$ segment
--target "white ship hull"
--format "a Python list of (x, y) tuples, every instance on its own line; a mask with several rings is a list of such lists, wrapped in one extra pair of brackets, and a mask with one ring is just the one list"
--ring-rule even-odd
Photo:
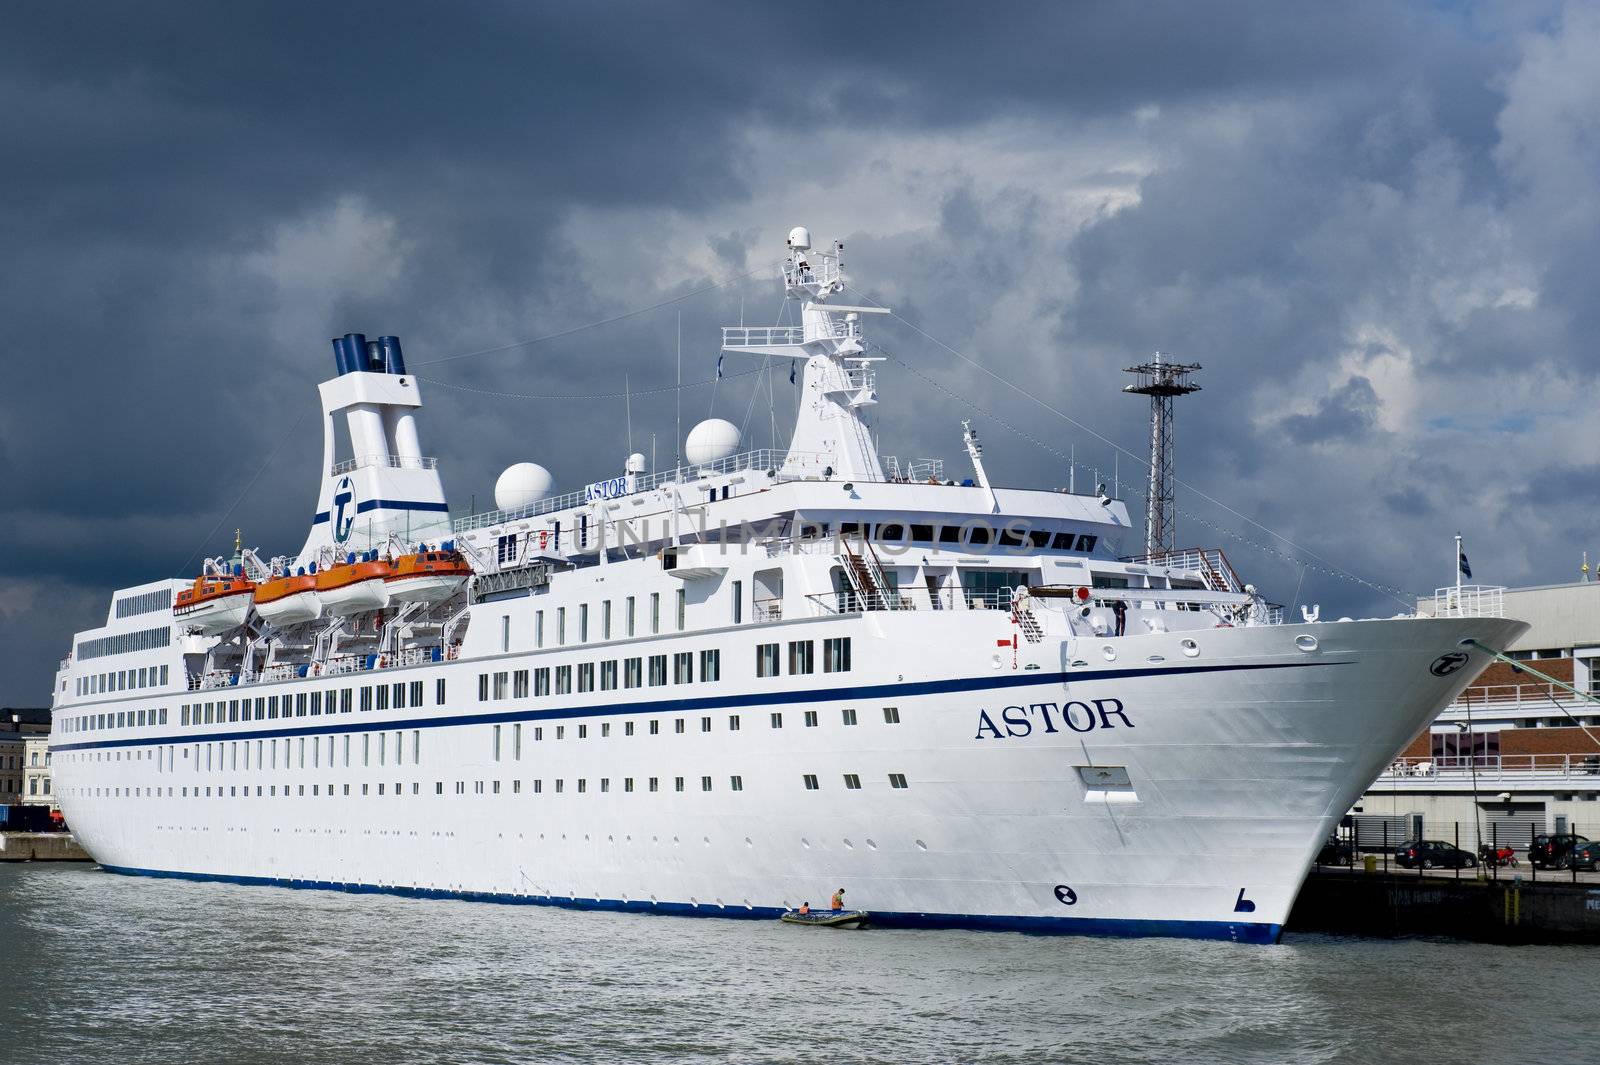
[[(848, 904), (871, 910), (874, 922), (1272, 941), (1279, 933), (1317, 847), (1373, 777), (1477, 671), (1478, 659), (1441, 679), (1429, 667), (1469, 637), (1500, 646), (1521, 623), (1494, 619), (1402, 620), (1204, 630), (1029, 644), (992, 654), (1011, 627), (1004, 613), (923, 613), (786, 624), (785, 638), (852, 635), (857, 667), (848, 674), (783, 677), (758, 692), (730, 683), (477, 702), (477, 673), (573, 660), (571, 649), (325, 679), (324, 684), (422, 680), (430, 702), (418, 708), (213, 726), (176, 735), (131, 735), (55, 746), (61, 805), (80, 841), (104, 867), (122, 872), (735, 917), (766, 917), (846, 887)], [(1134, 796), (1094, 797), (1077, 767), (1124, 766)], [(703, 646), (724, 631), (613, 649), (623, 654)], [(746, 631), (724, 661), (746, 663), (762, 634)], [(443, 710), (430, 704), (440, 676), (451, 694)], [(1195, 640), (1199, 654), (1186, 657), (1179, 638)], [(1307, 634), (1319, 642), (1313, 653), (1295, 646)]]
[(175, 621), (183, 628), (208, 636), (221, 634), (237, 628), (243, 624), (249, 613), (252, 603), (252, 597), (247, 591), (184, 608), (181, 613), (175, 612)]
[(317, 591), (323, 613), (333, 617), (347, 616), (384, 609), (388, 605), (389, 596), (382, 578), (372, 578), (335, 588)]
[(322, 604), (318, 593), (313, 590), (307, 590), (266, 603), (256, 602), (257, 613), (267, 621), (273, 624), (283, 626), (315, 620), (322, 614)]
[(442, 602), (458, 592), (468, 578), (452, 574), (422, 574), (413, 576), (391, 578), (385, 582), (389, 599), (395, 602), (415, 602), (427, 604)]

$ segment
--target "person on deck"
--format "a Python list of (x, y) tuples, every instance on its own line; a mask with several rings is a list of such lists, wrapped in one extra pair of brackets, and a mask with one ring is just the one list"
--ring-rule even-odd
[(843, 910), (843, 897), (845, 893), (843, 888), (839, 888), (833, 895), (831, 901), (831, 908), (834, 912)]
[(1118, 599), (1113, 601), (1112, 608), (1115, 619), (1115, 636), (1123, 636), (1125, 633), (1127, 606), (1124, 600)]
[(809, 901), (804, 901), (798, 911), (801, 915), (806, 915), (810, 913)]

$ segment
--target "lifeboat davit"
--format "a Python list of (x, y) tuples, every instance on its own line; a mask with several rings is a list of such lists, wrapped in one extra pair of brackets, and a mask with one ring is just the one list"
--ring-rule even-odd
[(401, 556), (395, 560), (392, 573), (384, 579), (390, 599), (399, 602), (437, 603), (451, 597), (470, 579), (472, 572), (465, 558), (447, 545), (437, 550), (424, 550)]
[(295, 575), (285, 575), (262, 582), (255, 590), (255, 606), (258, 613), (266, 620), (276, 625), (290, 625), (314, 620), (321, 616), (323, 607), (316, 588), (315, 575), (302, 573)]
[(393, 572), (393, 565), (387, 560), (363, 556), (319, 571), (314, 578), (316, 594), (324, 614), (335, 616), (353, 615), (382, 609), (388, 605), (389, 597), (384, 579)]
[(176, 621), (187, 628), (205, 635), (220, 635), (244, 624), (250, 610), (256, 585), (242, 575), (202, 575), (195, 579), (192, 586), (179, 592), (174, 602), (173, 613)]

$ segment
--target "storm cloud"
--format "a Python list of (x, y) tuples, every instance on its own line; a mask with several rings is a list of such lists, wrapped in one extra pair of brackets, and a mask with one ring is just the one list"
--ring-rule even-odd
[[(1066, 455), (1137, 502), (1146, 408), (1118, 391), (1129, 367), (1159, 349), (1206, 367), (1178, 413), (1180, 541), (1219, 546), (1267, 593), (1339, 614), (1394, 613), (1407, 596), (1448, 581), (1452, 534), (1464, 532), (1480, 579), (1511, 584), (1573, 579), (1590, 530), (1597, 423), (1588, 413), (1600, 326), (1600, 16), (1591, 5), (741, 5), (243, 4), (12, 6), (0, 15), (0, 221), (9, 267), (0, 290), (0, 704), (41, 702), (73, 631), (99, 623), (114, 587), (174, 575), (231, 546), (234, 527), (269, 555), (297, 549), (315, 498), (315, 383), (331, 371), (330, 335), (399, 334), (426, 398), (423, 448), (439, 456), (453, 506), (487, 508), (497, 472), (515, 460), (543, 462), (567, 488), (614, 473), (629, 448), (621, 399), (531, 400), (504, 395), (601, 395), (634, 389), (631, 447), (673, 456), (675, 354), (681, 321), (684, 380), (710, 379), (722, 322), (772, 322), (781, 302), (773, 269), (790, 225), (844, 240), (857, 294), (891, 304), (905, 320), (871, 323), (885, 353), (878, 421), (883, 454), (959, 458), (959, 419), (975, 418), (996, 481), (1047, 488), (1066, 482)], [(745, 426), (748, 444), (782, 446), (794, 392), (742, 375), (682, 392), (684, 426), (713, 412)]]

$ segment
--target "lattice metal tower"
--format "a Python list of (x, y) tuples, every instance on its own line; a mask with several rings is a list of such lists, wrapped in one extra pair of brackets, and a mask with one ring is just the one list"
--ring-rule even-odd
[(1138, 383), (1125, 386), (1123, 392), (1150, 396), (1151, 413), (1146, 552), (1152, 554), (1173, 549), (1174, 518), (1173, 471), (1174, 466), (1173, 433), (1173, 397), (1197, 392), (1201, 386), (1192, 382), (1191, 374), (1203, 368), (1198, 364), (1185, 364), (1166, 361), (1169, 356), (1157, 351), (1151, 362), (1128, 368), (1124, 371), (1138, 376)]

